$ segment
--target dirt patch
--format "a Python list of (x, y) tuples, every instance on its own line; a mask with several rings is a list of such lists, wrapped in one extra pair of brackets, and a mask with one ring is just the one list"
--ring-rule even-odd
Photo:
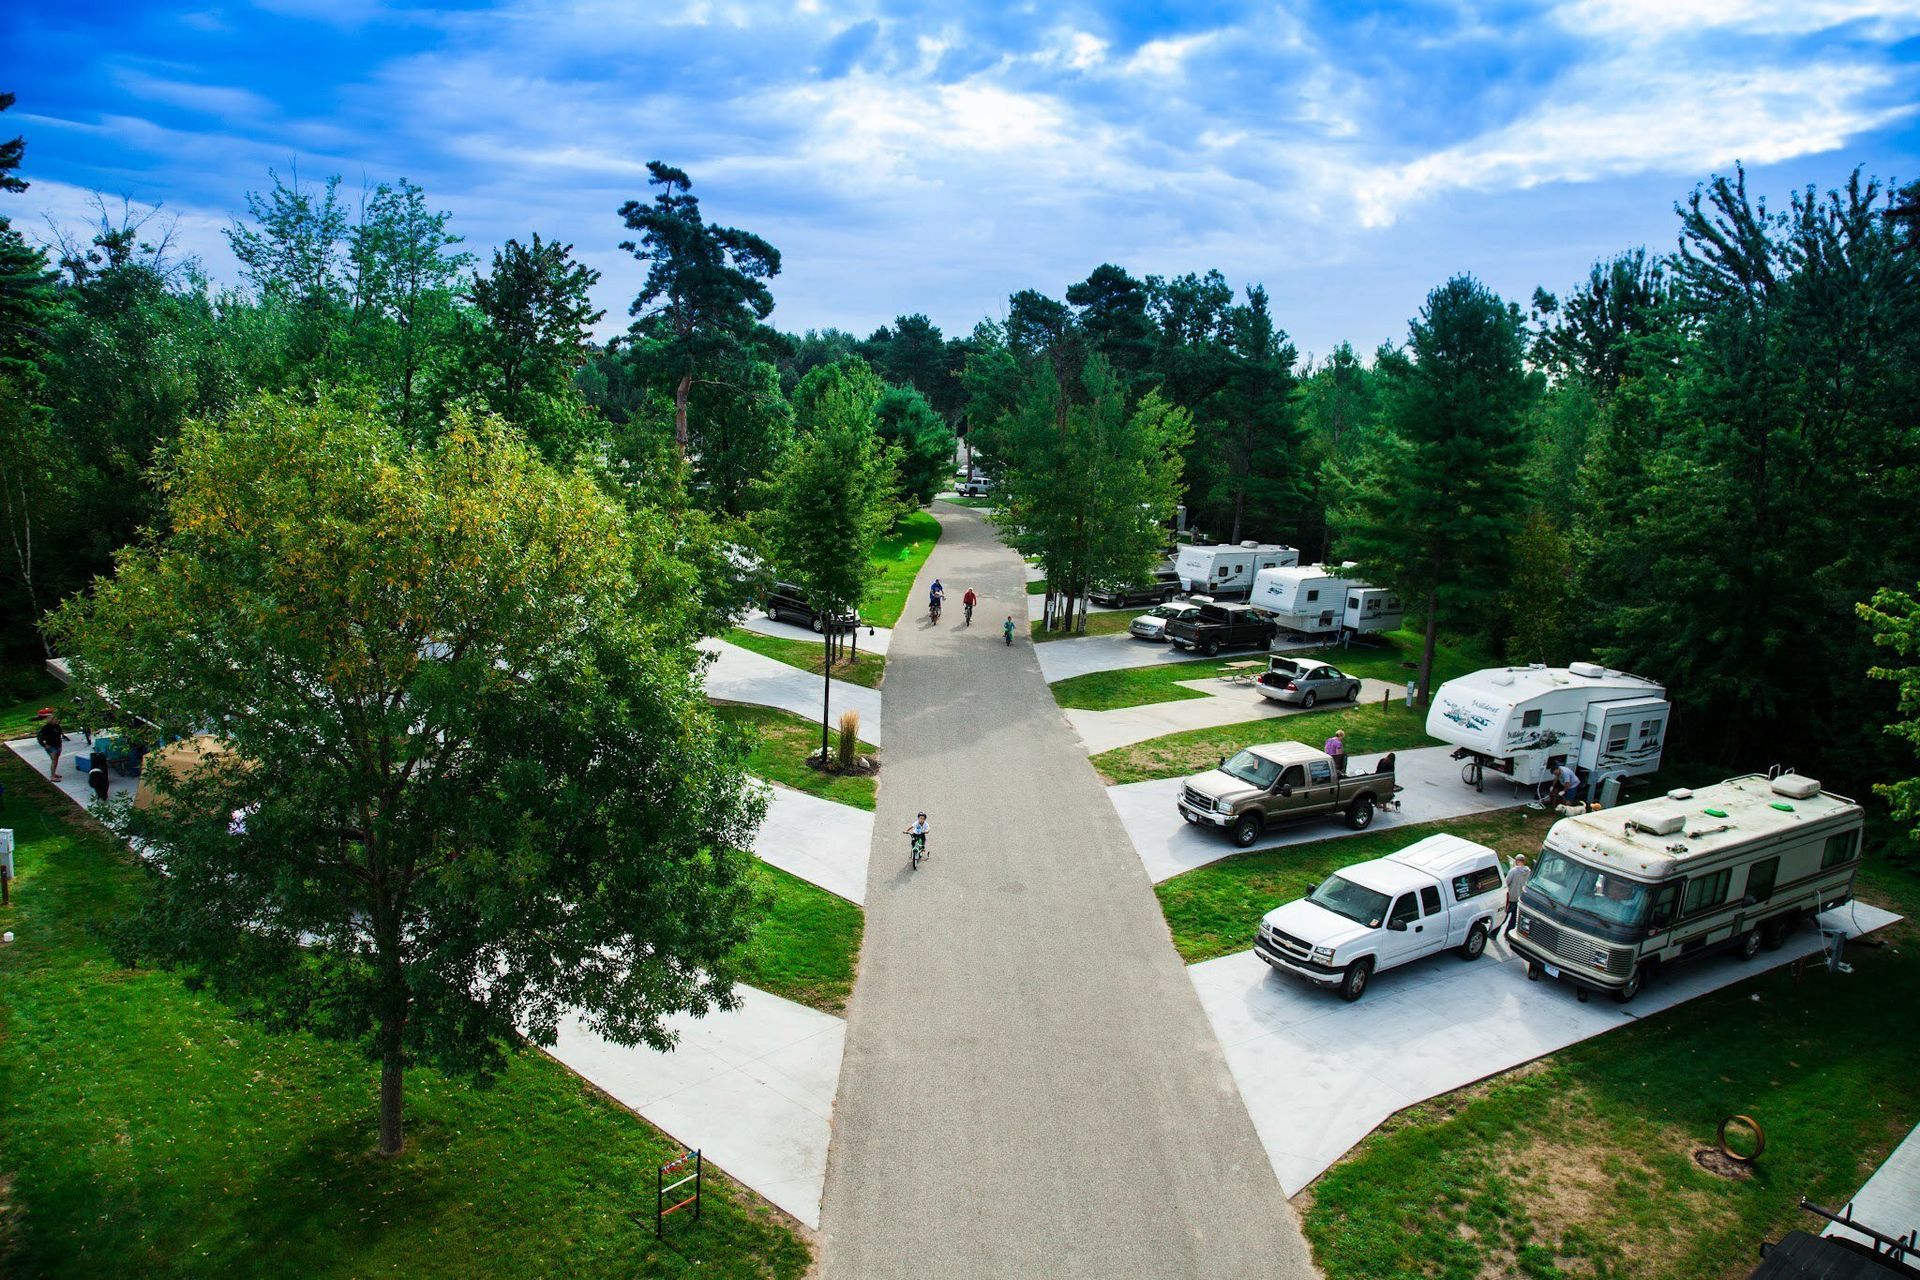
[(1729, 1156), (1716, 1147), (1698, 1147), (1691, 1152), (1694, 1163), (1703, 1169), (1718, 1176), (1734, 1180), (1746, 1180), (1753, 1176), (1753, 1162), (1740, 1160)]
[(852, 777), (876, 775), (881, 767), (879, 761), (871, 756), (856, 756), (849, 766), (843, 768), (835, 756), (823, 758), (817, 752), (807, 757), (807, 765), (814, 770), (832, 776)]

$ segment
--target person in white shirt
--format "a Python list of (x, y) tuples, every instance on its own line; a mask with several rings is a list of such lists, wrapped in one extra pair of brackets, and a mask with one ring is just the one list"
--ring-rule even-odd
[(1506, 879), (1507, 904), (1504, 922), (1495, 926), (1491, 936), (1498, 936), (1502, 927), (1511, 932), (1517, 918), (1517, 910), (1524, 887), (1530, 878), (1531, 872), (1524, 855), (1515, 855)]

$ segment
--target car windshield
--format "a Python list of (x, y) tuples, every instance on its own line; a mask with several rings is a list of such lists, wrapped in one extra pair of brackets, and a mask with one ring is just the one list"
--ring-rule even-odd
[(1148, 610), (1146, 616), (1162, 618), (1168, 618), (1176, 616), (1180, 611), (1172, 606), (1161, 605)]
[(1389, 896), (1334, 875), (1318, 885), (1307, 899), (1310, 903), (1372, 928), (1377, 928), (1383, 920), (1390, 901)]
[(1545, 849), (1528, 882), (1528, 890), (1537, 892), (1552, 904), (1606, 923), (1633, 928), (1644, 924), (1651, 895), (1650, 887), (1603, 870), (1588, 866), (1552, 849)]
[(1238, 779), (1263, 788), (1270, 787), (1278, 777), (1281, 765), (1243, 749), (1221, 765), (1223, 771)]

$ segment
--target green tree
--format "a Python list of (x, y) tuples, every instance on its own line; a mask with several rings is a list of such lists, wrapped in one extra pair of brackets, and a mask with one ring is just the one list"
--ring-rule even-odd
[(740, 361), (775, 304), (764, 281), (780, 272), (780, 253), (760, 237), (744, 230), (705, 223), (687, 173), (655, 160), (648, 164), (650, 184), (661, 189), (649, 205), (630, 199), (618, 211), (629, 229), (641, 234), (620, 246), (648, 265), (648, 274), (631, 307), (632, 331), (645, 365), (673, 389), (675, 446), (684, 460), (688, 446), (688, 403), (695, 378), (714, 379)]
[[(552, 1044), (562, 1018), (578, 1017), (615, 1042), (670, 1046), (665, 1016), (727, 1005), (755, 914), (748, 846), (761, 806), (701, 693), (695, 653), (660, 607), (684, 596), (689, 574), (653, 549), (667, 541), (663, 519), (631, 517), (584, 477), (556, 474), (500, 422), (457, 415), (431, 445), (411, 446), (392, 422), (360, 403), (263, 398), (188, 429), (165, 468), (166, 521), (51, 619), (96, 724), (149, 722), (168, 735), (212, 731), (220, 743), (189, 766), (148, 758), (163, 804), (110, 814), (117, 828), (155, 852), (150, 897), (116, 937), (120, 955), (179, 968), (251, 1020), (358, 1044), (380, 1068), (379, 1151), (401, 1151), (404, 1072), (416, 1063), (487, 1078), (522, 1036)], [(646, 590), (659, 574), (675, 576), (674, 590)]]
[(1253, 285), (1244, 305), (1230, 308), (1225, 319), (1225, 356), (1220, 386), (1195, 417), (1195, 456), (1204, 459), (1204, 498), (1210, 507), (1224, 512), (1228, 521), (1228, 542), (1240, 542), (1245, 523), (1256, 522), (1272, 531), (1282, 524), (1292, 534), (1300, 529), (1308, 476), (1302, 464), (1302, 440), (1293, 402), (1295, 350), (1271, 319), (1265, 290)]
[(1342, 341), (1325, 360), (1312, 367), (1301, 382), (1296, 393), (1308, 473), (1316, 478), (1314, 498), (1308, 502), (1301, 533), (1302, 548), (1319, 548), (1315, 558), (1325, 563), (1332, 555), (1333, 527), (1326, 514), (1344, 504), (1358, 463), (1379, 420), (1375, 378), (1347, 342)]
[[(895, 469), (891, 454), (875, 432), (875, 414), (884, 386), (861, 359), (816, 368), (801, 381), (794, 398), (800, 436), (773, 480), (761, 524), (778, 569), (806, 593), (815, 607), (832, 618), (857, 612), (875, 576), (871, 556), (879, 538), (895, 519)], [(828, 754), (831, 719), (831, 646), (823, 646), (822, 756)]]
[(891, 387), (884, 391), (876, 405), (876, 425), (880, 440), (896, 452), (900, 499), (917, 507), (928, 503), (947, 485), (954, 463), (956, 436), (923, 394), (912, 388)]
[[(1899, 664), (1875, 664), (1866, 673), (1874, 679), (1892, 683), (1897, 691), (1897, 718), (1885, 726), (1885, 733), (1905, 743), (1911, 753), (1920, 753), (1920, 599), (1904, 591), (1885, 587), (1857, 607), (1860, 618), (1871, 628), (1873, 643), (1899, 660)], [(1893, 819), (1907, 826), (1909, 838), (1920, 845), (1920, 776), (1905, 776), (1888, 783), (1876, 784), (1875, 791), (1888, 800)]]
[(759, 499), (758, 483), (777, 470), (794, 436), (793, 411), (780, 389), (778, 369), (765, 361), (743, 361), (726, 383), (698, 383), (690, 393), (691, 486), (694, 495), (706, 509), (729, 519), (748, 515)]
[(536, 415), (528, 403), (532, 397), (554, 397), (570, 392), (574, 373), (585, 362), (592, 328), (605, 314), (593, 306), (589, 295), (601, 274), (572, 258), (572, 245), (543, 241), (536, 231), (527, 246), (513, 238), (493, 252), (490, 272), (473, 274), (467, 294), (482, 323), (478, 343), (483, 369), (480, 387), (497, 410), (521, 421)]
[(1524, 366), (1525, 342), (1520, 313), (1472, 277), (1460, 276), (1432, 292), (1410, 328), (1409, 357), (1390, 374), (1386, 387), (1386, 431), (1373, 443), (1354, 488), (1337, 517), (1338, 546), (1358, 563), (1358, 574), (1422, 602), (1425, 632), (1419, 677), (1421, 705), (1430, 699), (1435, 642), (1441, 621), (1473, 627), (1498, 600), (1512, 541), (1525, 511), (1519, 482), (1526, 451), (1521, 421), (1533, 388)]
[(379, 184), (347, 237), (351, 298), (351, 328), (357, 349), (379, 370), (376, 386), (393, 405), (403, 433), (416, 435), (428, 412), (418, 401), (423, 378), (443, 374), (455, 350), (461, 321), (456, 300), (463, 271), (473, 260), (472, 254), (454, 250), (463, 239), (448, 229), (449, 212), (429, 209), (423, 189), (403, 179), (397, 185)]

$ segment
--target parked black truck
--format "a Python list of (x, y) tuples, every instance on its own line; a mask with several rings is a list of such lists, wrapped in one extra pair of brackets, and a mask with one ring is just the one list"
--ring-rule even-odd
[(1246, 647), (1269, 648), (1276, 635), (1276, 626), (1268, 616), (1244, 604), (1205, 604), (1193, 615), (1168, 621), (1165, 631), (1172, 646), (1196, 651), (1211, 656), (1226, 648)]

